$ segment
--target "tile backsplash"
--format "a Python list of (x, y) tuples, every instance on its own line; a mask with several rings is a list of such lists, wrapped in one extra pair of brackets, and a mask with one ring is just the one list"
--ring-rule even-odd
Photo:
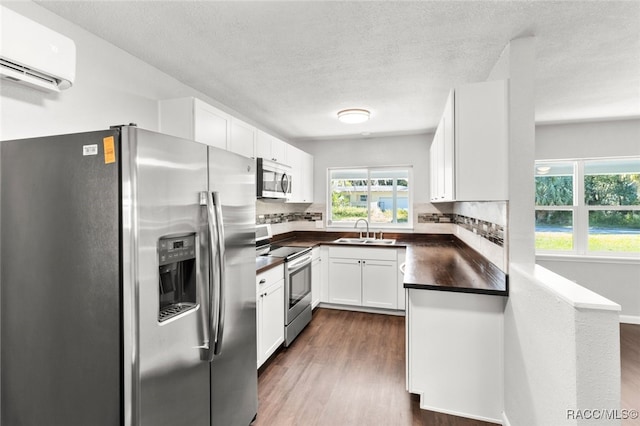
[(467, 217), (462, 215), (455, 214), (454, 220), (456, 224), (484, 238), (501, 247), (505, 246), (504, 245), (505, 231), (503, 226), (480, 219)]
[(270, 213), (258, 214), (256, 217), (256, 224), (272, 224), (292, 222), (301, 221), (312, 222), (323, 219), (323, 212), (287, 212), (285, 213)]
[(434, 224), (443, 223), (453, 223), (462, 227), (493, 243), (502, 247), (504, 246), (504, 226), (491, 222), (454, 213), (418, 213), (418, 223), (430, 223)]

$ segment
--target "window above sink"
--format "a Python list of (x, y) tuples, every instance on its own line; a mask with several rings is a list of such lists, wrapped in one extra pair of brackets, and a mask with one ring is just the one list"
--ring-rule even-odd
[[(328, 168), (327, 221), (328, 227), (353, 227), (359, 219), (366, 219), (369, 223), (371, 229), (392, 228), (412, 228), (413, 224), (412, 186), (413, 172), (412, 166), (396, 167), (336, 168)], [(353, 241), (350, 244), (373, 244)], [(394, 244), (388, 242), (380, 244)]]

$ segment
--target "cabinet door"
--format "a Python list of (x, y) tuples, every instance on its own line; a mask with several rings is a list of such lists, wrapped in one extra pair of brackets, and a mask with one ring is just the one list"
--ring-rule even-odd
[(317, 258), (312, 263), (312, 308), (315, 308), (320, 302), (320, 297), (322, 275), (321, 268), (321, 259)]
[(261, 130), (257, 130), (256, 136), (255, 151), (255, 157), (263, 158), (268, 160), (272, 160), (271, 149), (271, 145), (273, 137)]
[(329, 260), (329, 302), (333, 303), (353, 305), (362, 306), (361, 280), (361, 261), (353, 259), (334, 259)]
[(227, 149), (227, 143), (229, 131), (229, 125), (230, 117), (217, 109), (195, 98), (194, 103), (194, 139), (199, 142), (222, 149)]
[(235, 153), (251, 158), (255, 157), (254, 148), (256, 133), (256, 129), (248, 124), (234, 118), (231, 123), (229, 150)]
[(277, 349), (284, 340), (284, 281), (282, 279), (262, 292), (259, 298), (261, 305), (261, 323), (260, 328), (261, 332), (260, 345), (260, 357), (263, 363)]
[(455, 147), (454, 142), (454, 127), (453, 120), (454, 111), (453, 107), (454, 103), (454, 93), (452, 90), (448, 96), (443, 114), (440, 120), (434, 136), (430, 150), (431, 180), (431, 202), (449, 202), (455, 200), (455, 186), (454, 175), (455, 171), (454, 164), (455, 159), (454, 152)]
[(288, 165), (291, 166), (292, 172), (292, 180), (291, 195), (287, 202), (303, 202), (303, 188), (304, 182), (303, 171), (302, 156), (303, 152), (296, 147), (290, 146), (288, 149), (288, 157), (289, 161)]
[(455, 112), (455, 180), (457, 201), (483, 201), (506, 200), (508, 192), (507, 184), (508, 150), (508, 116), (507, 81), (497, 80), (466, 85), (456, 89), (454, 106)]
[(391, 261), (367, 260), (362, 260), (362, 305), (365, 306), (392, 309), (397, 309), (397, 262)]
[(444, 162), (443, 137), (443, 132), (442, 119), (441, 119), (435, 133), (430, 150), (431, 178), (431, 200), (434, 202), (443, 201), (444, 197), (443, 188), (444, 188), (443, 173)]
[(455, 185), (454, 176), (455, 170), (454, 165), (455, 159), (454, 152), (455, 148), (454, 119), (454, 93), (452, 90), (448, 96), (443, 115), (441, 119), (441, 125), (442, 131), (440, 143), (441, 143), (441, 171), (440, 177), (441, 193), (443, 200), (450, 201), (455, 201)]
[(302, 184), (302, 202), (306, 202), (309, 203), (313, 202), (314, 168), (314, 159), (312, 155), (303, 151), (302, 154), (302, 170), (301, 175), (303, 179)]
[(290, 165), (287, 158), (287, 152), (289, 145), (285, 142), (272, 136), (271, 145), (271, 151), (272, 161), (278, 162), (282, 164)]

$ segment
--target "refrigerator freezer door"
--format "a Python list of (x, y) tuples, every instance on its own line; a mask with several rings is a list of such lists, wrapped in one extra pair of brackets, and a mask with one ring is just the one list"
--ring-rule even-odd
[(217, 352), (211, 364), (211, 425), (242, 426), (249, 425), (257, 412), (256, 327), (255, 254), (255, 160), (209, 146), (209, 191), (216, 193), (215, 200), (222, 213), (222, 221), (224, 225), (225, 262), (224, 293), (224, 318), (220, 319), (221, 324)]
[[(4, 142), (0, 143), (1, 173), (1, 316), (1, 425), (110, 425), (123, 424), (124, 411), (122, 399), (121, 319), (119, 208), (120, 195), (118, 177), (121, 157), (117, 130), (105, 131)], [(104, 148), (114, 148), (105, 155)]]
[[(123, 145), (127, 143), (133, 162), (132, 169), (132, 220), (135, 224), (132, 244), (137, 276), (137, 298), (134, 313), (138, 323), (139, 369), (138, 397), (139, 403), (139, 424), (143, 426), (183, 425), (210, 426), (209, 399), (209, 363), (201, 360), (201, 348), (207, 339), (205, 329), (208, 307), (206, 208), (200, 207), (200, 193), (207, 190), (207, 147), (201, 144), (135, 128), (125, 127), (123, 131)], [(162, 237), (189, 235), (196, 235), (196, 308), (163, 322), (159, 322), (159, 242)]]

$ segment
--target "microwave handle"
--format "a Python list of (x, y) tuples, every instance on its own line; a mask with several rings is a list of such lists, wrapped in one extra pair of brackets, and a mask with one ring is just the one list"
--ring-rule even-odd
[(281, 180), (281, 184), (282, 192), (285, 194), (289, 193), (290, 183), (289, 176), (285, 173), (283, 173)]

